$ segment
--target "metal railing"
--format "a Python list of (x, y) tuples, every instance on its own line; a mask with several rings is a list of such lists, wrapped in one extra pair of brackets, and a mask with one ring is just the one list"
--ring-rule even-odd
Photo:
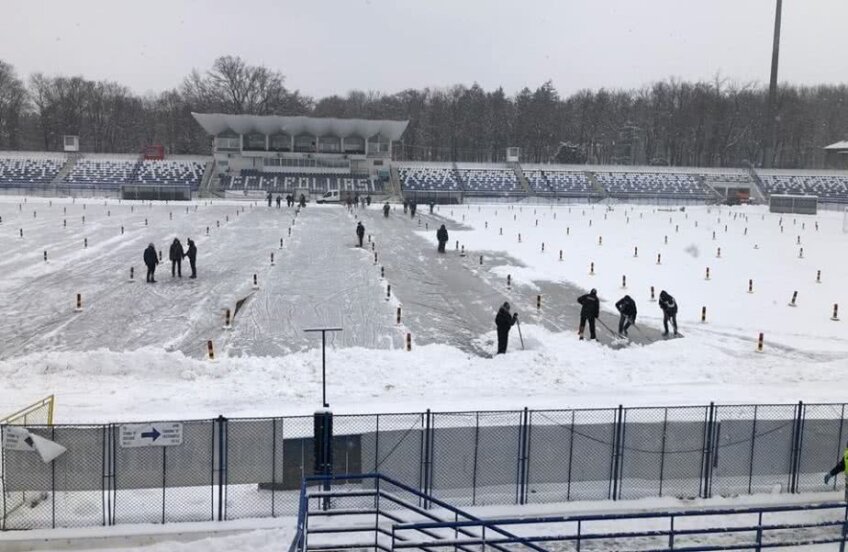
[[(404, 523), (392, 525), (391, 550), (421, 550), (431, 552), (447, 549), (484, 550), (489, 547), (531, 543), (537, 548), (552, 543), (552, 550), (581, 550), (584, 546), (592, 549), (640, 552), (683, 551), (688, 552), (798, 547), (838, 543), (840, 552), (844, 551), (848, 526), (848, 506), (844, 501), (818, 504), (759, 507), (725, 508), (707, 508), (673, 511), (652, 511), (587, 515), (505, 518), (469, 521)], [(453, 532), (454, 538), (423, 539), (418, 536), (426, 532), (442, 534)], [(506, 528), (523, 536), (505, 537), (501, 533)], [(463, 531), (475, 530), (474, 537), (467, 537)]]
[[(439, 525), (448, 522), (441, 516), (448, 515), (453, 521), (448, 523), (482, 525), (484, 521), (447, 503), (391, 478), (378, 473), (366, 474), (346, 474), (305, 477), (302, 484), (300, 507), (296, 534), (289, 552), (369, 548), (386, 551), (391, 550), (380, 537), (391, 537), (393, 545), (397, 539), (394, 527), (404, 524), (402, 515), (411, 515), (415, 518), (427, 520), (425, 524)], [(310, 536), (343, 535), (373, 532), (373, 542), (328, 542), (310, 543)], [(546, 552), (531, 542), (497, 526), (487, 526), (490, 532), (512, 543), (519, 543), (536, 552)], [(364, 516), (369, 519), (373, 516), (373, 523), (352, 523), (348, 520), (316, 527), (310, 520), (317, 518), (327, 518), (335, 520), (342, 518), (359, 518)], [(480, 535), (458, 525), (450, 532), (471, 539), (479, 539)], [(411, 530), (432, 539), (440, 537), (440, 532), (424, 528)], [(510, 552), (498, 543), (490, 543), (491, 548), (500, 552)], [(307, 489), (311, 486), (319, 486), (322, 490), (313, 493)], [(462, 545), (454, 547), (465, 552), (472, 552)], [(313, 500), (316, 504), (316, 509), (310, 508)], [(437, 514), (428, 508), (439, 509)], [(345, 502), (340, 509), (339, 501)], [(385, 527), (391, 524), (391, 530)]]

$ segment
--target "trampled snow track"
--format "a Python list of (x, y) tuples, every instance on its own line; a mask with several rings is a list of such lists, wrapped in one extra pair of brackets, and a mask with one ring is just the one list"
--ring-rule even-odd
[[(28, 220), (26, 210), (16, 215), (17, 204), (0, 204), (3, 214), (0, 239), (4, 252), (5, 275), (0, 284), (0, 298), (8, 308), (6, 317), (0, 329), (0, 337), (6, 345), (2, 357), (42, 350), (134, 349), (148, 345), (163, 346), (197, 356), (202, 354), (205, 341), (222, 324), (224, 308), (234, 306), (234, 297), (249, 286), (253, 272), (263, 275), (269, 253), (290, 222), (291, 213), (224, 203), (192, 205), (153, 205), (107, 203), (81, 205), (56, 200), (50, 208), (46, 202), (38, 206), (40, 217)], [(167, 248), (175, 235), (185, 244), (185, 237), (192, 237), (198, 243), (198, 280), (189, 280), (188, 261), (183, 261), (183, 278), (171, 279)], [(141, 259), (143, 248), (152, 241), (164, 256), (157, 270), (157, 284), (144, 284), (145, 269)], [(75, 293), (82, 293), (84, 312), (73, 313)], [(129, 283), (129, 267), (135, 267), (135, 283)], [(62, 226), (63, 207), (67, 208), (68, 227)], [(48, 263), (43, 262), (42, 251), (48, 250)], [(24, 227), (24, 239), (19, 238), (18, 229)], [(88, 248), (83, 248), (83, 238), (88, 237)], [(87, 219), (84, 226), (81, 221), (83, 211)]]

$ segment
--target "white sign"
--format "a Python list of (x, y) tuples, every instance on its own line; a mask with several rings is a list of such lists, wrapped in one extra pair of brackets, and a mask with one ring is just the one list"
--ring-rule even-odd
[(125, 424), (120, 426), (120, 447), (125, 448), (159, 446), (159, 447), (182, 445), (183, 423), (169, 422), (167, 423), (139, 424)]
[(3, 448), (8, 450), (23, 451), (35, 451), (36, 449), (28, 431), (22, 427), (4, 426), (3, 431)]

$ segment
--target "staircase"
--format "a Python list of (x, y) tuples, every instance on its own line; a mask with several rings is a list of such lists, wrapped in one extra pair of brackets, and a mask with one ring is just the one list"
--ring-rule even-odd
[(208, 197), (217, 195), (220, 179), (214, 173), (215, 161), (213, 159), (206, 163), (204, 171), (198, 191), (201, 198), (202, 197)]
[(749, 170), (752, 182), (751, 190), (752, 194), (751, 195), (755, 197), (758, 203), (762, 204), (766, 204), (766, 194), (762, 191), (763, 185), (762, 180), (752, 165)]
[(598, 180), (595, 173), (590, 171), (583, 171), (592, 186), (596, 194), (598, 194), (598, 201), (599, 201), (607, 197), (608, 195), (607, 191), (603, 187)]
[(403, 197), (402, 189), (400, 181), (399, 172), (396, 166), (392, 165), (390, 168), (390, 187), (389, 194), (392, 199), (396, 198), (402, 201)]
[(462, 192), (466, 192), (466, 183), (463, 179), (459, 170), (456, 162), (452, 162), (452, 171), (453, 175), (459, 186)]
[(708, 203), (711, 199), (713, 204), (719, 204), (723, 202), (725, 198), (711, 185), (710, 185), (706, 175), (698, 175), (699, 183), (702, 187), (706, 189), (712, 194), (711, 198), (707, 199)]
[(69, 153), (65, 163), (55, 177), (52, 179), (51, 184), (56, 187), (60, 186), (64, 179), (68, 176), (79, 159), (80, 159), (84, 156), (79, 153)]
[(529, 182), (526, 177), (520, 165), (517, 161), (513, 163), (508, 163), (514, 172), (519, 182), (524, 193), (528, 195), (534, 194), (530, 187)]
[[(426, 552), (453, 550), (464, 552), (475, 552), (479, 547), (448, 544), (459, 536), (475, 540), (490, 541), (482, 546), (498, 552), (509, 552), (513, 549), (491, 542), (503, 537), (533, 552), (546, 552), (544, 549), (496, 525), (486, 523), (474, 516), (419, 490), (377, 473), (373, 474), (347, 474), (305, 477), (302, 482), (296, 534), (288, 552), (321, 552), (359, 550), (390, 552), (398, 548), (422, 550)], [(422, 525), (456, 522), (474, 522), (486, 527), (478, 528), (453, 527), (449, 529), (432, 529), (417, 526)]]

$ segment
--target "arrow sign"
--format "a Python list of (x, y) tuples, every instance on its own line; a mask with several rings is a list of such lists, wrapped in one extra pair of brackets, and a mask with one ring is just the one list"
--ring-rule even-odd
[(153, 446), (164, 447), (181, 445), (183, 438), (183, 423), (171, 422), (169, 423), (143, 424), (125, 424), (120, 426), (120, 447), (125, 448), (148, 447)]
[(157, 431), (155, 427), (153, 427), (151, 432), (142, 432), (140, 436), (142, 437), (140, 438), (151, 438), (154, 443), (157, 440), (161, 434)]

